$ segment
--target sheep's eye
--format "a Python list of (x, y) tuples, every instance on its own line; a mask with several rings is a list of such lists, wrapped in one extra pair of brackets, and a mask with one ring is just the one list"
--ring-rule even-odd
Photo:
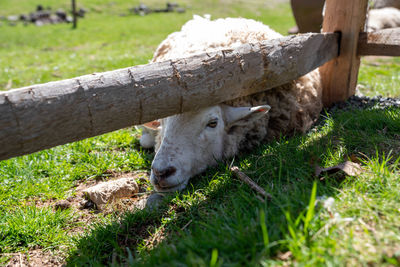
[(207, 125), (207, 127), (214, 128), (217, 126), (218, 122), (218, 120), (216, 119), (214, 119), (210, 121)]

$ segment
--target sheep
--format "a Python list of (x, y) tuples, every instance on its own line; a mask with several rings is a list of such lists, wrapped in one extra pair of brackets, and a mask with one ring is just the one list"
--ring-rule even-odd
[(400, 27), (400, 10), (396, 8), (390, 7), (385, 7), (385, 8), (369, 10), (368, 15), (367, 27), (367, 31), (370, 32), (382, 29), (389, 28)]
[[(303, 133), (307, 131), (316, 120), (322, 108), (321, 94), (322, 90), (319, 71), (315, 70), (296, 80), (269, 90), (249, 96), (241, 97), (222, 104), (168, 117), (160, 120), (161, 125), (155, 142), (142, 141), (147, 144), (154, 143), (156, 154), (152, 164), (150, 180), (156, 191), (163, 192), (183, 190), (191, 177), (202, 172), (209, 166), (215, 165), (220, 160), (232, 157), (242, 150), (250, 150), (264, 141), (273, 139), (282, 134), (289, 135), (296, 132)], [(152, 62), (156, 62), (186, 57), (201, 53), (234, 48), (242, 44), (283, 37), (267, 26), (253, 20), (240, 18), (229, 18), (212, 21), (207, 17), (195, 16), (193, 20), (188, 21), (179, 32), (171, 33), (159, 46), (155, 52)], [(143, 136), (149, 140), (152, 134), (145, 131)]]
[(400, 9), (400, 0), (374, 0), (372, 5), (373, 7), (378, 9), (379, 8), (392, 7)]

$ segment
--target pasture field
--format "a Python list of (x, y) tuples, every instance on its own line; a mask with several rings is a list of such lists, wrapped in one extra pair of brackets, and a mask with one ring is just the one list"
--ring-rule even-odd
[[(139, 132), (131, 127), (96, 137), (0, 162), (0, 265), (17, 265), (28, 260), (35, 263), (77, 266), (87, 265), (176, 266), (367, 266), (400, 266), (400, 108), (385, 108), (370, 107), (362, 110), (349, 108), (331, 113), (323, 112), (317, 125), (305, 135), (284, 137), (222, 163), (193, 179), (184, 192), (167, 195), (157, 210), (138, 210), (129, 205), (150, 195), (152, 188), (147, 180), (154, 151), (141, 149), (138, 143)], [(188, 9), (184, 14), (153, 14), (141, 17), (129, 14), (128, 10), (140, 1), (123, 1), (78, 0), (78, 5), (87, 8), (89, 12), (74, 31), (69, 24), (50, 25), (39, 27), (19, 24), (13, 27), (2, 21), (0, 28), (0, 89), (4, 90), (141, 64), (146, 64), (159, 43), (170, 33), (177, 30), (195, 14), (211, 14), (213, 18), (239, 16), (259, 20), (284, 34), (294, 23), (288, 1), (186, 0), (177, 2)], [(400, 58), (365, 58), (362, 62), (359, 79), (361, 93), (370, 96), (400, 97)], [(94, 209), (81, 208), (79, 192), (85, 186), (124, 175), (137, 176), (141, 190), (138, 196), (117, 203), (101, 212)], [(0, 16), (32, 12), (37, 4), (67, 9), (70, 1), (42, 0), (1, 0), (0, 5)], [(321, 179), (314, 176), (315, 166), (330, 167), (346, 160), (358, 161), (362, 168), (362, 173), (355, 177), (338, 174), (325, 174)], [(269, 200), (261, 201), (255, 192), (234, 177), (229, 170), (229, 165), (236, 165), (273, 196)], [(69, 199), (72, 204), (69, 209), (56, 209), (56, 202)], [(152, 0), (145, 3), (152, 7), (163, 7), (165, 3)]]

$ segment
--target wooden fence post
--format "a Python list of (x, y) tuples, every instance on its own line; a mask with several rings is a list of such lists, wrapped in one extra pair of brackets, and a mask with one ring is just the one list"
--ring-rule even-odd
[(325, 14), (323, 24), (323, 32), (341, 32), (341, 38), (339, 48), (339, 57), (330, 61), (320, 68), (323, 86), (323, 100), (324, 106), (329, 107), (335, 102), (343, 101), (355, 93), (360, 62), (360, 58), (357, 54), (357, 50), (359, 35), (364, 28), (368, 4), (368, 0), (326, 0)]
[(73, 29), (76, 29), (77, 27), (77, 17), (76, 4), (76, 0), (72, 0), (72, 7), (73, 23)]

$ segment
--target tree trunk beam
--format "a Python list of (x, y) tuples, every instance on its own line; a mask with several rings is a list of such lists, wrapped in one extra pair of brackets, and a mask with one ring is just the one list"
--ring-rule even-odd
[(303, 75), (320, 66), (338, 55), (338, 34), (318, 34), (314, 33), (287, 37), (255, 44), (244, 45), (234, 50), (225, 50), (213, 53), (197, 55), (189, 58), (138, 66), (112, 71), (87, 75), (71, 79), (30, 86), (0, 93), (0, 160), (29, 153), (94, 136), (126, 127), (143, 123), (176, 114), (216, 104), (242, 96), (253, 94), (286, 83)]
[(335, 102), (343, 101), (355, 93), (355, 89), (357, 82), (360, 59), (357, 55), (359, 33), (363, 30), (366, 18), (367, 6), (368, 0), (326, 0), (325, 13), (323, 24), (323, 32), (340, 32), (341, 36), (339, 56), (326, 64), (320, 68), (323, 87), (323, 100), (324, 106), (329, 107)]
[(363, 56), (367, 55), (384, 56), (400, 56), (400, 28), (393, 28), (391, 29), (387, 29), (381, 30), (374, 32), (364, 33), (360, 33), (358, 45), (358, 55)]

